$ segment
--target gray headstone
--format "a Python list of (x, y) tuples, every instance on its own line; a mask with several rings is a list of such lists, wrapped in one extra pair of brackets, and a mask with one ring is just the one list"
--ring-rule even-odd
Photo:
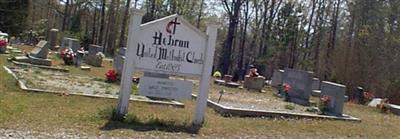
[(52, 50), (55, 50), (57, 45), (58, 31), (58, 29), (52, 29), (50, 31), (49, 40), (50, 46), (48, 47)]
[[(85, 59), (85, 63), (87, 63), (89, 65), (96, 67), (101, 67), (102, 65), (103, 57), (100, 56), (96, 54), (97, 55), (87, 55)], [(102, 54), (101, 52), (97, 53), (102, 55)]]
[(279, 86), (280, 85), (281, 85), (284, 72), (284, 70), (274, 70), (273, 75), (271, 81), (271, 85), (275, 87)]
[(49, 50), (48, 51), (49, 47), (48, 49), (49, 45), (48, 46), (47, 41), (41, 40), (36, 46), (30, 53), (30, 56), (37, 57), (35, 58), (47, 59), (47, 57)]
[(288, 93), (290, 97), (290, 101), (298, 104), (305, 105), (309, 105), (309, 100), (311, 93), (312, 79), (313, 73), (311, 72), (299, 70), (285, 68), (285, 71), (283, 75), (283, 80), (282, 84), (285, 83), (290, 84), (291, 88)]
[(69, 42), (70, 48), (75, 52), (81, 48), (79, 40), (75, 39), (70, 39)]
[(317, 78), (313, 78), (312, 89), (313, 90), (320, 90), (320, 80)]
[(95, 55), (99, 52), (102, 52), (103, 51), (103, 47), (98, 45), (90, 44), (88, 48), (88, 55)]
[(69, 41), (71, 38), (64, 37), (61, 44), (60, 48), (61, 50), (65, 48), (70, 48)]
[(118, 55), (114, 57), (113, 64), (114, 69), (116, 70), (119, 75), (121, 75), (123, 67), (125, 56)]
[(329, 96), (330, 98), (330, 100), (328, 106), (328, 113), (334, 114), (335, 115), (342, 116), (343, 112), (343, 108), (345, 100), (345, 96), (346, 86), (339, 84), (326, 81), (323, 81), (321, 85), (321, 95), (324, 96)]

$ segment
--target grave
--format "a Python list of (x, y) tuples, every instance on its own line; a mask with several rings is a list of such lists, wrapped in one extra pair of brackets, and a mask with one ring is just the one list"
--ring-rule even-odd
[(312, 86), (312, 90), (320, 90), (320, 86), (321, 82), (318, 78), (313, 78)]
[(271, 86), (276, 87), (280, 86), (282, 84), (282, 80), (284, 72), (284, 70), (274, 70), (273, 75), (271, 81)]
[(52, 50), (56, 50), (57, 48), (57, 43), (58, 33), (58, 29), (52, 29), (50, 30), (49, 41), (49, 46), (50, 44), (49, 48)]
[(285, 68), (285, 71), (283, 75), (283, 79), (282, 84), (286, 83), (290, 85), (292, 87), (291, 88), (288, 93), (290, 98), (290, 101), (301, 105), (309, 105), (309, 100), (311, 93), (312, 81), (312, 77), (313, 73), (312, 72), (299, 70)]
[(64, 37), (62, 42), (61, 45), (60, 49), (62, 50), (66, 48), (70, 48), (75, 52), (81, 48), (80, 45), (80, 44), (79, 40), (71, 38)]
[(329, 96), (330, 98), (330, 100), (328, 106), (328, 113), (331, 114), (338, 116), (342, 116), (343, 112), (343, 108), (345, 100), (345, 96), (346, 86), (339, 84), (331, 82), (325, 81), (323, 81), (321, 85), (321, 95), (324, 96)]
[(87, 63), (89, 65), (96, 67), (101, 67), (102, 65), (102, 63), (104, 56), (102, 52), (103, 51), (103, 47), (97, 45), (91, 44), (90, 46), (89, 44), (88, 50), (88, 54), (85, 58), (85, 63)]
[(121, 76), (122, 71), (125, 57), (126, 47), (122, 47), (124, 48), (120, 48), (116, 56), (114, 57), (113, 62), (113, 68), (115, 69), (119, 76)]
[(261, 76), (259, 77), (251, 77), (247, 75), (245, 77), (244, 84), (244, 88), (257, 90), (260, 91), (261, 91), (264, 86), (265, 79), (266, 78)]
[(41, 65), (50, 66), (52, 65), (52, 61), (51, 60), (47, 58), (49, 50), (49, 46), (47, 43), (47, 41), (41, 40), (36, 46), (29, 54), (30, 55), (24, 56), (19, 56), (15, 57), (15, 61), (19, 62), (32, 63), (30, 64)]

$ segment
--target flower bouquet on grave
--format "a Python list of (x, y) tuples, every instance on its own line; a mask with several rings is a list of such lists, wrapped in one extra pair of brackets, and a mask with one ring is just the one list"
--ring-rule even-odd
[(320, 97), (320, 99), (319, 108), (322, 113), (322, 114), (326, 114), (328, 111), (328, 107), (329, 103), (331, 100), (332, 99), (328, 96), (324, 95)]
[(288, 83), (284, 83), (282, 87), (283, 87), (283, 93), (285, 102), (286, 101), (290, 101), (289, 90), (290, 92), (291, 87)]
[(0, 39), (0, 53), (5, 53), (5, 52), (7, 48), (7, 41), (4, 39)]
[(72, 65), (74, 63), (73, 61), (76, 55), (71, 48), (66, 48), (62, 50), (60, 54), (61, 54), (61, 58), (63, 59), (64, 63), (64, 64), (68, 65)]
[(117, 80), (118, 75), (116, 71), (112, 69), (110, 70), (108, 70), (105, 75), (106, 77), (106, 81), (112, 83), (112, 82), (116, 82)]

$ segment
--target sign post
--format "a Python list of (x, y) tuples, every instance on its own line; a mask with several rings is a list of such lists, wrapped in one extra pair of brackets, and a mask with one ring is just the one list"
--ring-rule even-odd
[(204, 121), (204, 117), (207, 104), (208, 93), (210, 84), (210, 75), (212, 71), (213, 60), (214, 56), (215, 46), (217, 35), (217, 26), (215, 25), (211, 25), (207, 27), (207, 36), (208, 34), (207, 43), (206, 54), (204, 66), (203, 65), (201, 80), (200, 79), (199, 93), (197, 98), (195, 116), (194, 114), (193, 124), (196, 125), (202, 125)]
[(119, 102), (117, 108), (117, 113), (119, 118), (121, 118), (125, 116), (128, 112), (128, 108), (130, 96), (132, 89), (131, 90), (132, 84), (132, 75), (135, 69), (134, 65), (135, 65), (134, 55), (136, 50), (133, 44), (137, 44), (139, 38), (137, 36), (141, 35), (140, 34), (140, 27), (142, 19), (144, 12), (139, 10), (134, 9), (132, 10), (133, 16), (131, 16), (130, 21), (128, 39), (127, 51), (125, 55), (127, 60), (125, 60), (122, 72), (121, 81), (121, 85), (119, 93)]

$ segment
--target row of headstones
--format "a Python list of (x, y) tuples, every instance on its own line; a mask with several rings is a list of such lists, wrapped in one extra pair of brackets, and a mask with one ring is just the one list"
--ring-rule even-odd
[(88, 51), (83, 53), (77, 51), (81, 48), (80, 43), (78, 39), (69, 38), (65, 37), (66, 38), (63, 38), (60, 49), (61, 50), (68, 48), (71, 48), (74, 52), (78, 53), (77, 57), (74, 60), (75, 64), (79, 66), (82, 62), (84, 60), (86, 64), (97, 67), (101, 67), (102, 65), (103, 57), (101, 56), (103, 51), (103, 47), (98, 45), (90, 44), (88, 48)]
[(290, 85), (291, 88), (288, 93), (292, 102), (303, 105), (309, 105), (309, 100), (313, 89), (321, 89), (321, 96), (329, 96), (330, 100), (328, 106), (328, 112), (333, 115), (341, 116), (343, 113), (343, 108), (345, 100), (345, 94), (346, 86), (328, 81), (324, 81), (320, 82), (319, 80), (313, 78), (313, 72), (299, 70), (291, 69), (287, 68), (283, 70), (275, 70), (272, 77), (271, 85), (275, 87), (279, 87), (285, 83)]

